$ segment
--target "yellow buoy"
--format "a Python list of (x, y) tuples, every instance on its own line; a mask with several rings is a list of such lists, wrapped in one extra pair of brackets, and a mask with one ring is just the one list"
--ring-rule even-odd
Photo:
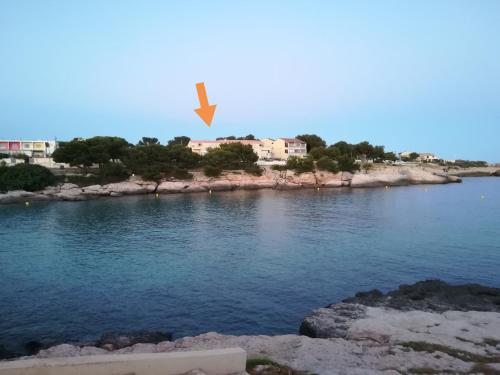
[(210, 188), (209, 192), (210, 196), (212, 194), (212, 190)]
[(27, 201), (25, 203), (26, 208), (27, 207), (31, 204)]
[(319, 189), (321, 188), (317, 187), (317, 191), (321, 190)]
[(159, 196), (159, 194), (157, 193), (155, 195), (157, 199)]
[(386, 184), (385, 189), (388, 189), (390, 187), (387, 185)]

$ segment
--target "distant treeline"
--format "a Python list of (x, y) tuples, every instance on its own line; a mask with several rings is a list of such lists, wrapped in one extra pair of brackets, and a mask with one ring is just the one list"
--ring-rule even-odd
[(444, 165), (457, 167), (461, 168), (480, 167), (485, 167), (489, 164), (485, 161), (480, 161), (460, 160), (456, 160), (453, 162), (448, 162), (440, 161), (440, 164)]
[[(257, 175), (261, 174), (262, 170), (256, 163), (258, 158), (251, 146), (238, 143), (222, 144), (218, 147), (210, 149), (206, 155), (201, 156), (192, 152), (187, 146), (190, 137), (180, 136), (171, 140), (165, 145), (161, 145), (157, 138), (143, 137), (137, 145), (132, 145), (122, 138), (116, 137), (95, 137), (87, 139), (75, 139), (69, 142), (61, 143), (53, 155), (54, 161), (69, 164), (82, 170), (83, 174), (87, 174), (92, 167), (98, 166), (98, 170), (94, 174), (99, 181), (121, 180), (134, 173), (152, 181), (167, 177), (186, 179), (191, 177), (189, 170), (202, 168), (207, 176), (218, 176), (225, 170), (242, 170)], [(360, 166), (354, 161), (358, 158), (378, 161), (389, 160), (396, 160), (396, 154), (384, 151), (384, 146), (374, 146), (367, 142), (352, 144), (341, 141), (329, 146), (317, 135), (305, 134), (296, 137), (307, 143), (308, 154), (305, 158), (290, 157), (285, 167), (298, 173), (312, 171), (316, 168), (333, 172), (344, 171), (356, 171)], [(251, 134), (244, 137), (231, 136), (218, 139), (239, 140), (251, 140), (256, 138)]]
[[(261, 175), (263, 171), (256, 163), (258, 158), (251, 146), (236, 142), (221, 145), (208, 151), (206, 155), (200, 156), (187, 147), (191, 138), (184, 136), (175, 137), (163, 146), (157, 138), (144, 137), (134, 146), (121, 137), (98, 136), (86, 139), (74, 139), (68, 142), (61, 142), (52, 155), (55, 162), (66, 163), (81, 170), (81, 175), (56, 177), (47, 169), (37, 165), (21, 164), (11, 167), (0, 164), (0, 191), (16, 190), (16, 189), (32, 191), (39, 190), (56, 182), (58, 178), (79, 184), (106, 183), (123, 181), (133, 174), (141, 176), (146, 179), (158, 181), (163, 178), (173, 177), (179, 179), (191, 179), (190, 170), (202, 169), (207, 176), (217, 177), (225, 170), (243, 170), (254, 175)], [(303, 134), (296, 137), (307, 143), (307, 157), (289, 157), (285, 166), (272, 166), (275, 170), (294, 170), (297, 174), (317, 170), (333, 172), (345, 171), (354, 172), (362, 167), (369, 168), (363, 161), (372, 159), (374, 163), (398, 160), (394, 152), (386, 152), (383, 145), (371, 145), (368, 141), (352, 144), (342, 141), (329, 145), (319, 136), (312, 134)], [(458, 160), (453, 165), (460, 167), (486, 166), (487, 162)], [(244, 137), (231, 136), (217, 139), (240, 140), (251, 140), (256, 138), (251, 134)]]

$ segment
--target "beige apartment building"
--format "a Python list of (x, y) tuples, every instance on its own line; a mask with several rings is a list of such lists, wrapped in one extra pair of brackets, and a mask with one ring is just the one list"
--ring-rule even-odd
[(246, 140), (217, 140), (213, 141), (207, 140), (192, 140), (188, 143), (188, 147), (195, 153), (201, 155), (205, 155), (210, 148), (218, 147), (222, 144), (235, 143), (241, 143), (247, 145), (251, 145), (254, 151), (258, 156), (260, 160), (287, 160), (289, 156), (305, 157), (307, 153), (305, 142), (294, 138), (278, 138), (280, 139)]
[(241, 143), (245, 145), (251, 145), (255, 153), (258, 155), (259, 159), (263, 159), (263, 160), (271, 158), (271, 152), (262, 141), (258, 140), (217, 140), (213, 141), (207, 140), (190, 140), (187, 147), (191, 148), (193, 152), (203, 156), (207, 153), (210, 148), (214, 148), (218, 147), (222, 144), (237, 143)]
[(289, 156), (305, 157), (307, 154), (307, 145), (304, 141), (294, 138), (279, 138), (275, 140), (273, 139), (263, 139), (262, 141), (271, 151), (271, 158), (279, 160), (287, 160)]

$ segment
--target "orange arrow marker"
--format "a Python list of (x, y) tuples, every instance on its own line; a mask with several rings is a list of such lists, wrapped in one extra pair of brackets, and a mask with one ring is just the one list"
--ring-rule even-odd
[(216, 107), (216, 105), (209, 105), (207, 96), (205, 86), (203, 82), (196, 84), (196, 87), (200, 104), (200, 108), (195, 109), (195, 111), (206, 124), (209, 128), (212, 122)]

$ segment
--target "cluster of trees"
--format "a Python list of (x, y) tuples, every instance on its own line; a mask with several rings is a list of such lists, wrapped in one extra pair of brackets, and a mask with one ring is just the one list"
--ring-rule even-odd
[(17, 165), (10, 167), (4, 165), (0, 165), (0, 192), (4, 192), (16, 190), (37, 191), (54, 184), (56, 182), (56, 178), (51, 171), (46, 168), (39, 165), (21, 164), (17, 164)]
[(231, 136), (225, 137), (219, 137), (215, 139), (217, 140), (255, 140), (255, 136), (253, 134), (249, 134), (249, 135), (242, 137)]
[(289, 157), (286, 165), (287, 169), (292, 169), (299, 173), (315, 170), (314, 168), (331, 172), (347, 171), (352, 172), (359, 170), (360, 166), (355, 160), (361, 160), (372, 159), (376, 162), (381, 162), (385, 160), (396, 161), (397, 157), (395, 153), (391, 152), (385, 152), (384, 146), (375, 146), (366, 141), (355, 144), (350, 144), (344, 141), (341, 141), (329, 146), (326, 143), (321, 137), (313, 134), (303, 134), (295, 137), (307, 143), (308, 157), (300, 159), (295, 157)]
[[(223, 170), (231, 170), (242, 169), (250, 173), (260, 174), (261, 170), (256, 164), (258, 157), (253, 151), (251, 146), (239, 143), (225, 144), (218, 148), (211, 149), (203, 158), (186, 146), (191, 138), (183, 136), (170, 140), (167, 145), (161, 145), (157, 138), (144, 137), (135, 145), (130, 144), (122, 138), (116, 137), (95, 137), (87, 139), (75, 139), (69, 142), (61, 143), (52, 156), (56, 162), (67, 163), (74, 167), (80, 168), (85, 175), (91, 170), (98, 177), (97, 181), (102, 183), (126, 179), (131, 174), (142, 175), (145, 179), (158, 180), (164, 177), (172, 177), (186, 179), (191, 177), (189, 169), (204, 168), (205, 173), (210, 176), (219, 176)], [(96, 170), (92, 167), (98, 166)]]
[(258, 155), (253, 150), (252, 146), (239, 143), (231, 143), (227, 144), (221, 144), (220, 147), (209, 149), (206, 155), (203, 157), (204, 171), (207, 176), (217, 176), (221, 174), (222, 170), (244, 170), (249, 173), (260, 175), (262, 174), (262, 170), (256, 163), (258, 160)]

